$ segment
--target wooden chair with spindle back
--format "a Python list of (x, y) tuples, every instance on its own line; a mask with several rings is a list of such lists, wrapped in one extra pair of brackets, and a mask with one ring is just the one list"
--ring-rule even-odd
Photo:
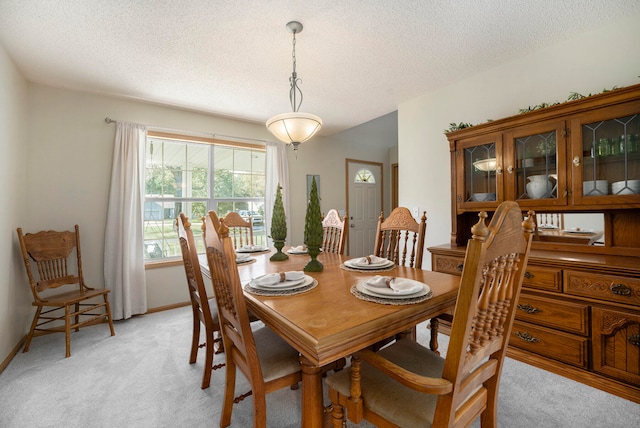
[[(224, 364), (213, 365), (216, 349), (218, 343), (219, 352), (223, 352), (217, 308), (213, 299), (208, 297), (199, 263), (197, 249), (193, 232), (191, 228), (191, 223), (184, 213), (180, 213), (177, 219), (179, 241), (186, 275), (193, 316), (192, 340), (189, 363), (194, 364), (197, 360), (198, 348), (205, 347), (205, 359), (203, 376), (201, 388), (206, 390), (210, 385), (212, 371), (224, 366)], [(201, 326), (204, 326), (204, 343), (200, 344)]]
[(426, 210), (423, 214), (419, 223), (413, 218), (410, 211), (405, 207), (397, 207), (391, 213), (386, 220), (381, 212), (378, 223), (374, 251), (374, 256), (384, 257), (395, 262), (395, 264), (413, 267), (420, 269), (422, 266), (426, 228)]
[[(32, 305), (36, 307), (36, 312), (25, 343), (24, 352), (28, 351), (35, 333), (65, 332), (66, 357), (70, 357), (70, 347), (71, 329), (77, 331), (82, 327), (94, 324), (100, 321), (108, 321), (111, 336), (115, 335), (108, 295), (110, 289), (95, 289), (87, 286), (83, 275), (80, 245), (79, 226), (75, 224), (75, 230), (58, 232), (50, 230), (24, 234), (21, 228), (17, 229), (18, 236), (24, 263), (33, 297)], [(62, 321), (64, 325), (57, 325), (57, 321)]]
[(301, 379), (301, 370), (299, 360), (299, 353), (268, 327), (263, 327), (252, 330), (236, 262), (234, 247), (224, 220), (218, 218), (214, 211), (210, 211), (205, 218), (205, 243), (208, 264), (217, 305), (225, 351), (226, 365), (225, 388), (220, 423), (221, 428), (230, 425), (233, 407), (236, 379), (236, 369), (239, 369), (251, 385), (253, 398), (254, 414), (254, 427), (266, 427), (266, 394), (288, 386), (296, 385)]
[(480, 213), (480, 220), (472, 229), (473, 235), (468, 244), (454, 315), (451, 337), (445, 359), (413, 340), (401, 339), (376, 353), (369, 349), (353, 354), (350, 369), (327, 377), (328, 392), (333, 406), (333, 427), (343, 427), (345, 409), (349, 419), (355, 423), (365, 419), (379, 427), (418, 426), (443, 427), (468, 426), (480, 416), (482, 427), (497, 427), (498, 386), (531, 245), (534, 226), (532, 214), (523, 222), (519, 206), (514, 201), (505, 201), (498, 207), (489, 226), (485, 225), (486, 213)]
[(343, 255), (344, 253), (345, 242), (347, 233), (347, 214), (342, 219), (337, 210), (331, 209), (323, 219), (322, 221), (323, 231), (323, 235), (322, 250), (325, 252)]
[(547, 226), (554, 227), (560, 230), (565, 229), (564, 220), (564, 213), (552, 212), (544, 212), (540, 213), (536, 213), (536, 225), (538, 226), (542, 225)]
[(246, 220), (237, 212), (229, 212), (223, 219), (225, 224), (229, 230), (229, 234), (236, 249), (246, 246), (254, 246), (253, 233), (253, 226), (251, 217)]

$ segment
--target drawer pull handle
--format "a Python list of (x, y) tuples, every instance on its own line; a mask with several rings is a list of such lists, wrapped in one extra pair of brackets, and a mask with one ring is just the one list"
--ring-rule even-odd
[(624, 284), (619, 283), (617, 284), (611, 284), (610, 289), (611, 293), (616, 295), (627, 296), (631, 295), (631, 288), (629, 287)]
[(524, 305), (518, 304), (517, 307), (522, 311), (529, 314), (534, 314), (540, 312), (542, 311), (538, 308), (534, 307), (529, 304)]
[(525, 278), (529, 279), (534, 278), (534, 275), (528, 271), (525, 271), (524, 276)]
[(628, 338), (629, 343), (636, 346), (640, 346), (640, 334), (635, 334), (637, 335), (633, 335)]
[(463, 270), (463, 263), (460, 263), (459, 265), (458, 263), (457, 270), (460, 272), (464, 271)]
[(515, 332), (516, 336), (525, 341), (531, 343), (536, 343), (540, 341), (539, 339), (533, 336), (526, 332), (522, 333), (518, 331)]

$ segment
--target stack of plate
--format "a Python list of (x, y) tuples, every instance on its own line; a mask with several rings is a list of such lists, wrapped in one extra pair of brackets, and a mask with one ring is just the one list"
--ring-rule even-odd
[(291, 280), (287, 280), (273, 284), (268, 282), (259, 282), (263, 278), (269, 274), (253, 279), (249, 284), (249, 286), (256, 289), (274, 291), (294, 290), (300, 288), (305, 287), (313, 283), (313, 278), (305, 274), (302, 278)]
[(390, 260), (386, 260), (375, 263), (365, 264), (367, 263), (359, 263), (358, 260), (360, 259), (352, 259), (344, 261), (344, 265), (353, 269), (368, 270), (387, 269), (396, 266), (394, 262)]
[(617, 195), (636, 194), (640, 194), (640, 180), (628, 180), (624, 181), (613, 182), (612, 186), (612, 194)]
[(593, 180), (583, 181), (583, 196), (599, 196), (608, 194), (608, 180), (595, 180), (595, 189)]
[(426, 284), (414, 280), (403, 278), (399, 278), (395, 280), (403, 281), (405, 286), (403, 289), (395, 290), (391, 288), (375, 286), (367, 280), (362, 281), (356, 284), (356, 289), (362, 293), (367, 295), (381, 299), (408, 299), (425, 296), (430, 293), (430, 287)]

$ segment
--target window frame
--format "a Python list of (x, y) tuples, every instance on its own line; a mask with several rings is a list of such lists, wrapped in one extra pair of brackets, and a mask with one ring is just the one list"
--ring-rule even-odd
[[(204, 203), (206, 212), (212, 209), (216, 209), (220, 203), (247, 203), (250, 208), (254, 207), (256, 203), (264, 205), (265, 197), (249, 197), (245, 198), (227, 197), (216, 198), (214, 192), (214, 178), (215, 174), (214, 155), (214, 146), (218, 146), (264, 152), (266, 160), (266, 145), (255, 144), (205, 137), (149, 130), (145, 142), (145, 147), (150, 139), (157, 139), (190, 144), (208, 144), (208, 181), (209, 193), (208, 197), (189, 197), (183, 196), (175, 197), (167, 196), (147, 197), (146, 193), (147, 165), (147, 155), (145, 149), (144, 179), (145, 187), (144, 206), (149, 202), (157, 202), (182, 203), (182, 211), (186, 205), (194, 203)], [(178, 248), (174, 255), (148, 258), (145, 250), (145, 267), (151, 268), (172, 265), (177, 265), (181, 263), (181, 256)], [(200, 254), (204, 249), (202, 240), (198, 238), (201, 234), (200, 229), (195, 223), (193, 229)], [(177, 233), (174, 222), (175, 237), (171, 234), (165, 235), (164, 230), (159, 240), (166, 241), (176, 239), (176, 247), (179, 248)], [(253, 237), (259, 237), (263, 235), (266, 243), (266, 230), (265, 225)], [(163, 213), (162, 222), (162, 228), (166, 229), (166, 222), (170, 218), (165, 218)], [(143, 238), (145, 247), (149, 241), (153, 241), (144, 234)], [(143, 230), (147, 230), (147, 220), (142, 219), (145, 223)], [(161, 251), (165, 250), (165, 243), (162, 241)], [(264, 173), (266, 175), (266, 163)]]

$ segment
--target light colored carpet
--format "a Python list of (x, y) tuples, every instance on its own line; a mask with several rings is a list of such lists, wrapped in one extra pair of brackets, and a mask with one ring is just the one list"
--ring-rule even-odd
[[(202, 350), (196, 365), (188, 364), (191, 329), (190, 307), (186, 307), (116, 322), (116, 336), (110, 337), (107, 325), (90, 326), (72, 335), (72, 357), (64, 359), (64, 334), (55, 334), (35, 338), (28, 353), (19, 353), (0, 376), (0, 428), (40, 427), (215, 427), (219, 425), (224, 369), (214, 371), (210, 389), (200, 389), (204, 354)], [(499, 407), (499, 426), (506, 428), (578, 428), (587, 427), (628, 428), (640, 426), (640, 405), (513, 360), (508, 360), (502, 377)], [(300, 427), (301, 390), (284, 389), (267, 396), (268, 427)], [(232, 427), (252, 427), (252, 397), (234, 406)], [(420, 342), (427, 343), (429, 334), (423, 323), (418, 328)], [(236, 393), (245, 392), (250, 388), (240, 374)], [(223, 355), (216, 355), (215, 362), (223, 362)], [(372, 427), (367, 423), (360, 423), (357, 428)], [(441, 336), (441, 342), (445, 348), (447, 336)]]

